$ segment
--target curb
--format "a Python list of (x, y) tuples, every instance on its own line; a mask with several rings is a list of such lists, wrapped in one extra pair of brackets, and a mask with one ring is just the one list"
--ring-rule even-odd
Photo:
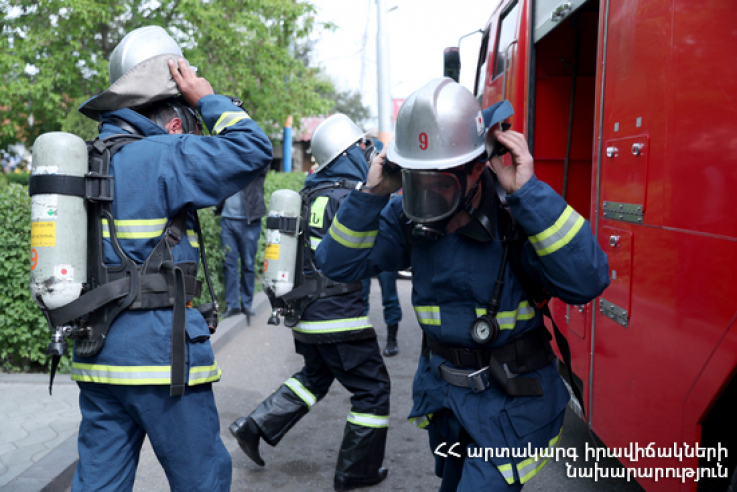
[[(72, 483), (78, 459), (77, 441), (79, 433), (75, 433), (33, 465), (3, 487), (1, 492), (63, 492), (68, 491)], [(245, 315), (241, 314), (221, 321), (216, 332), (211, 338), (212, 349), (215, 354), (247, 327)], [(42, 382), (47, 383), (49, 376), (45, 374), (32, 375), (16, 374), (5, 374), (0, 381), (5, 382)], [(254, 295), (252, 307), (257, 316), (264, 309), (269, 309), (269, 302), (267, 297), (262, 291)], [(74, 383), (70, 380), (66, 384)]]

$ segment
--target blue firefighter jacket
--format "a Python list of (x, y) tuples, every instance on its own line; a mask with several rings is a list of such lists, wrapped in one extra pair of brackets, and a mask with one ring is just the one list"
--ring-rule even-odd
[[(333, 279), (347, 282), (367, 277), (379, 271), (403, 270), (411, 265), (413, 273), (412, 303), (420, 326), (426, 335), (447, 346), (479, 348), (470, 335), (470, 326), (477, 316), (485, 313), (500, 268), (503, 248), (499, 241), (478, 242), (456, 233), (445, 234), (437, 240), (411, 244), (403, 226), (401, 196), (390, 199), (353, 190), (343, 203), (326, 238), (317, 249), (317, 261), (325, 273)], [(427, 426), (433, 414), (445, 409), (452, 411), (479, 448), (546, 449), (556, 446), (569, 396), (553, 364), (518, 377), (539, 377), (544, 393), (542, 397), (527, 396), (511, 397), (493, 383), (489, 389), (475, 394), (470, 389), (450, 385), (438, 376), (438, 367), (443, 364), (453, 367), (451, 362), (434, 354), (420, 357), (413, 385), (413, 406), (409, 419), (419, 427)], [(609, 283), (607, 258), (592, 235), (590, 224), (546, 184), (533, 177), (522, 188), (506, 198), (511, 212), (528, 237), (521, 255), (522, 265), (528, 275), (542, 283), (550, 294), (570, 304), (584, 304), (600, 294)], [(500, 346), (542, 324), (541, 314), (528, 300), (511, 269), (507, 267), (497, 317), (502, 332), (492, 346)], [(547, 458), (518, 452), (516, 457), (502, 452), (489, 458), (508, 483), (527, 482), (545, 463)], [(495, 192), (483, 185), (484, 198)]]
[[(330, 343), (359, 340), (376, 337), (375, 331), (365, 315), (361, 288), (350, 293), (319, 298), (309, 305), (303, 313), (299, 323), (293, 329), (295, 338), (305, 343)], [(312, 263), (305, 253), (304, 270), (310, 272), (314, 261), (315, 250), (329, 230), (338, 209), (350, 190), (343, 188), (333, 188), (319, 194), (310, 202), (310, 218), (305, 240), (309, 241)], [(368, 163), (360, 148), (354, 145), (321, 171), (306, 178), (304, 191), (313, 189), (323, 184), (346, 180), (356, 182), (365, 180), (368, 172)]]
[[(266, 135), (248, 115), (225, 96), (207, 95), (200, 100), (197, 108), (212, 136), (171, 135), (135, 111), (124, 109), (102, 114), (101, 119), (113, 117), (124, 120), (147, 138), (123, 146), (111, 159), (110, 172), (114, 177), (114, 199), (112, 206), (117, 235), (122, 248), (136, 263), (142, 264), (163, 235), (167, 222), (183, 209), (194, 210), (212, 206), (246, 186), (272, 161), (272, 146)], [(72, 379), (76, 381), (132, 385), (170, 385), (172, 308), (124, 311), (113, 322), (102, 350), (93, 357), (81, 357), (75, 354), (72, 367)], [(186, 308), (186, 383), (190, 386), (219, 380), (220, 374), (211, 346), (208, 326), (200, 313), (194, 308)], [(187, 225), (187, 236), (172, 249), (173, 260), (178, 263), (199, 261), (199, 247), (190, 214)], [(104, 235), (105, 262), (109, 264), (120, 264), (110, 245), (109, 233)], [(100, 137), (127, 133), (109, 121), (103, 124)]]

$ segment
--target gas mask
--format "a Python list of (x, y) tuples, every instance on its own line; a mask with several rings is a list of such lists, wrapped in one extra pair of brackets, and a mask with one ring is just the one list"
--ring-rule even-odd
[(445, 228), (452, 218), (462, 210), (470, 208), (470, 203), (475, 195), (478, 185), (478, 181), (474, 184), (470, 193), (466, 194), (467, 188), (467, 176), (476, 162), (472, 162), (461, 166), (445, 170), (424, 170), (402, 169), (403, 201), (404, 214), (416, 224), (412, 234), (430, 239), (436, 239), (442, 235)]

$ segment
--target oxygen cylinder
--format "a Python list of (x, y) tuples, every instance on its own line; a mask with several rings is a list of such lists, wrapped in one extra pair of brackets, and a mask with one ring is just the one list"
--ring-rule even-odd
[[(267, 223), (264, 263), (263, 283), (264, 291), (271, 296), (278, 298), (291, 291), (294, 286), (298, 248), (298, 239), (300, 226), (301, 198), (297, 192), (287, 189), (273, 191), (270, 199)], [(293, 220), (285, 220), (289, 217)]]
[[(31, 197), (31, 217), (30, 288), (32, 296), (42, 309), (54, 309), (65, 305), (78, 298), (87, 279), (87, 211), (84, 197), (56, 194), (36, 194)], [(51, 132), (39, 136), (34, 143), (32, 151), (33, 159), (32, 175), (51, 174), (78, 176), (84, 177), (88, 170), (88, 156), (86, 143), (75, 135), (62, 132)]]

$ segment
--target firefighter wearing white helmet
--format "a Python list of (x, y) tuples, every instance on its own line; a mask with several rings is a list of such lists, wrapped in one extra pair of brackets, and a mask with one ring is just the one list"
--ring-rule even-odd
[[(91, 291), (105, 293), (111, 285), (125, 293), (76, 323), (84, 326), (75, 342), (72, 377), (80, 386), (79, 460), (71, 490), (112, 491), (132, 490), (138, 458), (144, 438), (148, 435), (173, 490), (230, 491), (233, 462), (219, 435), (218, 415), (211, 384), (221, 379), (210, 342), (211, 329), (199, 310), (188, 306), (201, 288), (196, 278), (201, 246), (196, 210), (217, 205), (256, 178), (272, 159), (272, 146), (267, 136), (233, 99), (215, 94), (209, 82), (195, 74), (175, 41), (160, 27), (151, 26), (133, 30), (114, 49), (110, 63), (110, 88), (81, 105), (80, 112), (100, 123), (100, 135), (89, 148), (97, 165), (107, 168), (105, 182), (112, 188), (104, 201), (91, 201), (90, 246), (100, 254), (89, 261), (88, 277), (103, 285), (90, 285)], [(200, 137), (202, 126), (209, 128), (210, 138)]]
[[(557, 371), (548, 335), (542, 320), (544, 291), (570, 304), (583, 304), (600, 294), (609, 283), (607, 258), (593, 237), (589, 224), (546, 184), (534, 177), (534, 163), (523, 134), (510, 130), (502, 131), (513, 111), (506, 101), (482, 111), (472, 93), (445, 77), (431, 81), (406, 99), (398, 114), (395, 141), (388, 147), (388, 164), (381, 154), (372, 162), (366, 185), (346, 198), (315, 256), (325, 274), (337, 281), (353, 281), (378, 272), (413, 269), (412, 302), (423, 333), (423, 347), (414, 381), (411, 422), (429, 431), (431, 448), (435, 452), (436, 472), (442, 479), (441, 490), (473, 491), (478, 490), (519, 491), (546, 463), (540, 455), (519, 456), (525, 449), (545, 449), (557, 446), (569, 395)], [(465, 448), (520, 450), (499, 453), (481, 460), (469, 458)], [(389, 200), (389, 194), (402, 185), (403, 196)], [(509, 151), (507, 166), (498, 154)]]
[(364, 142), (364, 134), (346, 115), (338, 114), (330, 117), (318, 126), (312, 137), (312, 152), (318, 164), (317, 171), (308, 176), (302, 191), (304, 223), (304, 282), (295, 286), (303, 291), (309, 284), (320, 291), (308, 293), (307, 304), (296, 320), (286, 319), (285, 324), (292, 327), (297, 352), (305, 358), (305, 367), (290, 378), (246, 417), (240, 417), (229, 428), (248, 457), (261, 466), (265, 466), (258, 449), (261, 439), (272, 446), (277, 445), (286, 433), (318, 402), (326, 395), (335, 378), (352, 393), (351, 404), (336, 465), (334, 487), (338, 492), (379, 483), (387, 476), (387, 469), (382, 467), (389, 421), (389, 376), (380, 353), (375, 331), (365, 314), (360, 281), (348, 284), (334, 282), (324, 277), (315, 265), (314, 250), (327, 233), (342, 201), (359, 182), (365, 180), (369, 165), (365, 153), (371, 153), (371, 142)]

